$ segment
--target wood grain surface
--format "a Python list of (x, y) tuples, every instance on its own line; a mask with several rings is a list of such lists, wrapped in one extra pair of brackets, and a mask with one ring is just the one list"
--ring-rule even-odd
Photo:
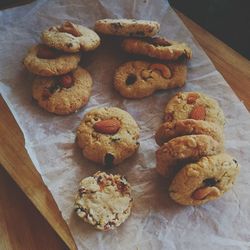
[[(26, 194), (31, 199), (33, 199), (33, 204), (27, 199), (17, 185), (10, 178), (5, 170), (0, 169), (0, 250), (13, 249), (24, 250), (28, 249), (43, 250), (43, 249), (50, 250), (68, 249), (62, 241), (56, 234), (51, 227), (33, 206), (38, 201), (44, 201), (51, 198), (50, 193), (46, 193), (46, 199), (43, 197), (34, 197), (42, 194), (30, 195), (33, 191), (33, 187), (39, 189), (39, 185), (28, 182)], [(215, 65), (217, 69), (223, 76), (238, 96), (240, 100), (244, 101), (245, 106), (250, 110), (250, 62), (246, 59), (214, 37), (206, 31), (186, 17), (178, 12), (178, 14), (185, 24), (190, 30)], [(12, 139), (15, 143), (15, 153), (12, 152), (12, 159), (16, 158), (18, 152), (24, 150), (22, 142), (23, 138), (14, 120), (11, 116), (2, 98), (0, 98), (0, 126), (6, 126), (12, 135)], [(57, 225), (57, 231), (63, 232), (65, 229), (59, 217), (58, 211), (53, 204), (49, 212), (58, 218)], [(15, 166), (9, 173), (16, 182), (19, 177), (25, 178), (29, 171), (17, 172), (18, 166)], [(6, 168), (8, 164), (9, 158), (0, 163)], [(1, 132), (0, 137), (0, 144), (3, 143), (3, 135)], [(17, 164), (27, 164), (27, 157), (25, 161)], [(48, 219), (51, 215), (44, 214)]]

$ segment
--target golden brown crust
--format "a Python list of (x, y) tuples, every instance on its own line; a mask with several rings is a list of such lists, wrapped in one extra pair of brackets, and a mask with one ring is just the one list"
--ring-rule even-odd
[[(239, 172), (239, 166), (237, 162), (234, 158), (229, 155), (225, 153), (221, 153), (216, 155), (203, 157), (196, 163), (189, 164), (182, 168), (177, 174), (174, 178), (169, 188), (169, 193), (171, 198), (176, 202), (183, 205), (200, 205), (212, 200), (217, 199), (227, 191), (231, 189)], [(206, 187), (211, 187), (215, 189), (212, 192), (204, 193), (204, 197), (201, 196), (201, 191), (205, 191)]]
[(158, 145), (161, 145), (166, 142), (176, 137), (187, 135), (195, 135), (202, 134), (211, 136), (213, 139), (217, 141), (223, 145), (224, 143), (223, 128), (213, 123), (205, 121), (189, 119), (185, 119), (187, 120), (179, 120), (171, 122), (166, 122), (160, 126), (155, 135), (155, 139)]
[(111, 35), (128, 36), (150, 37), (154, 36), (158, 32), (160, 28), (160, 24), (158, 22), (154, 21), (143, 20), (127, 19), (102, 19), (95, 22), (95, 30), (98, 32), (105, 34)]
[(64, 53), (60, 54), (57, 58), (53, 59), (42, 59), (37, 56), (37, 54), (39, 50), (39, 48), (43, 47), (45, 45), (34, 45), (29, 51), (27, 55), (24, 60), (24, 64), (29, 71), (37, 75), (44, 76), (53, 76), (62, 75), (67, 73), (77, 68), (77, 66), (80, 60), (80, 54), (68, 54)]
[(89, 99), (92, 87), (92, 79), (89, 73), (84, 69), (79, 67), (71, 73), (74, 79), (74, 85), (69, 88), (65, 88), (60, 86), (57, 89), (57, 84), (58, 78), (54, 77), (38, 77), (34, 80), (33, 84), (32, 91), (33, 98), (37, 101), (39, 105), (48, 111), (56, 114), (63, 115), (69, 114), (78, 110), (85, 105), (86, 105)]
[(156, 152), (156, 162), (157, 160), (156, 170), (163, 176), (169, 176), (174, 172), (174, 167), (181, 161), (194, 160), (198, 159), (203, 156), (207, 156), (217, 154), (223, 151), (223, 145), (214, 139), (210, 136), (206, 135), (187, 135), (185, 136), (181, 136), (173, 139), (163, 144)]
[(171, 63), (165, 64), (156, 62), (136, 61), (130, 61), (120, 66), (116, 71), (114, 78), (114, 86), (117, 91), (123, 96), (127, 98), (142, 98), (148, 96), (152, 94), (157, 90), (169, 89), (176, 87), (182, 87), (185, 83), (187, 70), (185, 64), (181, 63)]
[[(165, 38), (159, 38), (143, 39), (129, 38), (125, 39), (122, 43), (122, 48), (127, 52), (133, 54), (137, 54), (146, 55), (150, 57), (156, 58), (164, 60), (176, 60), (181, 57), (185, 57), (187, 59), (191, 59), (192, 55), (192, 50), (184, 43), (180, 43), (175, 41), (171, 41)], [(161, 39), (166, 43), (157, 43), (157, 39)]]
[[(84, 117), (80, 125), (77, 130), (77, 142), (79, 146), (82, 150), (84, 156), (89, 159), (97, 163), (105, 165), (116, 165), (120, 163), (124, 160), (132, 155), (138, 150), (139, 144), (137, 141), (139, 137), (139, 128), (135, 121), (131, 115), (125, 111), (115, 107), (106, 108), (95, 108), (88, 112)], [(115, 134), (111, 134), (103, 133), (95, 129), (95, 124), (101, 121), (112, 120), (110, 119), (115, 119), (119, 121), (121, 125), (119, 129)]]
[[(66, 21), (63, 25), (59, 26), (55, 26), (51, 27), (43, 32), (41, 38), (44, 43), (50, 47), (56, 48), (56, 49), (65, 51), (66, 52), (79, 52), (80, 50), (85, 51), (90, 51), (96, 49), (100, 44), (100, 37), (92, 30), (88, 28), (81, 25), (77, 25)], [(75, 36), (67, 32), (62, 30), (61, 27), (66, 24), (67, 26), (67, 23), (68, 23), (78, 31), (80, 35), (79, 36)]]

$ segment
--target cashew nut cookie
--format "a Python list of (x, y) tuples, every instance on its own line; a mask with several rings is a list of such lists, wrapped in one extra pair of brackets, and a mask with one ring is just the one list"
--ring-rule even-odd
[(77, 141), (79, 146), (82, 150), (84, 156), (90, 160), (94, 161), (94, 162), (109, 166), (117, 165), (127, 158), (134, 154), (137, 150), (139, 146), (139, 142), (136, 141), (139, 137), (139, 128), (132, 116), (125, 111), (115, 107), (104, 108), (95, 108), (88, 112), (84, 117), (77, 131)]
[(156, 152), (156, 162), (157, 160), (156, 168), (157, 172), (163, 176), (170, 176), (176, 171), (175, 167), (184, 162), (197, 160), (201, 157), (206, 156), (217, 154), (223, 151), (223, 145), (208, 135), (187, 135), (183, 136), (177, 137), (163, 144)]
[(32, 88), (32, 92), (33, 98), (37, 101), (40, 106), (48, 111), (56, 114), (63, 115), (69, 114), (75, 112), (85, 105), (89, 99), (92, 87), (92, 79), (89, 73), (84, 69), (78, 66), (78, 68), (69, 73), (68, 74), (56, 77), (38, 77), (34, 80)]
[(127, 98), (141, 98), (152, 95), (156, 90), (170, 89), (176, 87), (182, 87), (185, 83), (187, 71), (186, 65), (183, 63), (170, 63), (166, 64), (158, 63), (152, 63), (144, 61), (130, 61), (120, 66), (116, 71), (114, 78), (114, 86), (117, 91), (123, 96)]
[(176, 60), (180, 58), (191, 59), (192, 55), (192, 50), (185, 43), (181, 43), (174, 41), (169, 40), (163, 37), (155, 37), (153, 38), (128, 38), (124, 39), (121, 46), (127, 52), (133, 54), (139, 54), (143, 55), (164, 60)]
[(217, 155), (202, 157), (198, 162), (194, 163), (188, 164), (181, 169), (177, 174), (173, 180), (169, 188), (169, 193), (171, 198), (176, 202), (183, 205), (200, 205), (212, 200), (216, 199), (223, 195), (227, 191), (231, 189), (239, 172), (240, 167), (235, 159), (226, 153), (222, 153)]
[(221, 108), (219, 107), (218, 102), (202, 93), (194, 92), (182, 92), (175, 94), (167, 104), (165, 108), (165, 121), (183, 120), (188, 119), (202, 120), (214, 123), (221, 126), (224, 126), (225, 120), (223, 112)]
[(131, 188), (130, 184), (127, 182), (126, 178), (119, 175), (106, 174), (105, 172), (97, 172), (94, 176), (85, 178), (81, 181), (76, 198), (74, 206), (76, 212), (78, 216), (88, 223), (92, 225), (97, 229), (101, 230), (106, 231), (113, 229), (123, 223), (129, 216), (131, 212), (132, 203)]
[(158, 33), (159, 29), (160, 29), (160, 25), (158, 22), (154, 21), (143, 20), (127, 19), (102, 19), (95, 22), (95, 29), (96, 31), (101, 33), (110, 35), (127, 36), (149, 37), (151, 37)]
[(24, 64), (29, 71), (37, 75), (44, 76), (51, 76), (62, 75), (67, 73), (77, 68), (77, 66), (80, 60), (80, 54), (66, 54), (54, 49), (52, 49), (44, 45), (39, 44), (32, 47), (29, 51), (27, 55), (24, 60)]
[(224, 140), (223, 131), (222, 127), (217, 125), (217, 124), (201, 120), (185, 119), (187, 120), (178, 120), (170, 122), (166, 122), (160, 126), (155, 135), (155, 139), (158, 145), (160, 145), (160, 146), (164, 143), (176, 137), (187, 135), (200, 135), (198, 134), (208, 135), (223, 145), (224, 144)]
[(81, 25), (74, 24), (66, 20), (61, 26), (55, 26), (51, 27), (43, 32), (41, 37), (42, 41), (50, 47), (65, 51), (65, 52), (69, 52), (90, 51), (96, 49), (100, 44), (100, 37), (92, 30), (88, 28)]

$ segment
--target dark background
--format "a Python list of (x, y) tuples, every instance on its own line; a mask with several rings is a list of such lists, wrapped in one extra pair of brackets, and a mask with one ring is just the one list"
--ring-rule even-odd
[(247, 58), (250, 59), (250, 0), (168, 0), (171, 6), (179, 10), (192, 19), (207, 30), (213, 34), (218, 38)]

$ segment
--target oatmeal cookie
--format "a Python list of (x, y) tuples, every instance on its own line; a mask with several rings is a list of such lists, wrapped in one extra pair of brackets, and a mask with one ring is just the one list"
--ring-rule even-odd
[(88, 112), (84, 117), (77, 131), (77, 141), (85, 157), (97, 163), (109, 166), (116, 165), (118, 164), (135, 153), (139, 146), (137, 140), (139, 137), (139, 128), (135, 121), (130, 114), (125, 111), (115, 107), (95, 108)]
[(50, 112), (57, 114), (64, 115), (69, 114), (76, 111), (85, 105), (86, 105), (89, 99), (92, 87), (92, 79), (89, 73), (84, 69), (79, 67), (68, 74), (56, 77), (38, 77), (34, 80), (33, 84), (32, 91), (33, 98), (37, 101), (40, 106)]
[(159, 29), (160, 29), (160, 25), (158, 22), (154, 21), (143, 20), (127, 19), (102, 19), (95, 22), (95, 29), (96, 31), (101, 33), (110, 35), (127, 36), (149, 37), (151, 37), (158, 33)]
[(237, 162), (234, 158), (229, 155), (225, 153), (221, 153), (216, 155), (203, 157), (195, 163), (188, 164), (180, 170), (174, 178), (169, 188), (169, 193), (171, 198), (176, 202), (183, 205), (200, 205), (212, 200), (216, 199), (223, 195), (227, 191), (231, 189), (239, 172), (239, 166)]
[(223, 151), (223, 145), (208, 135), (186, 135), (184, 136), (177, 137), (163, 144), (156, 152), (156, 159), (157, 163), (156, 168), (157, 172), (163, 176), (170, 176), (176, 171), (175, 166), (177, 166), (183, 162), (196, 160), (203, 156), (207, 156), (217, 154)]
[(81, 25), (74, 24), (66, 20), (61, 26), (55, 26), (51, 27), (43, 32), (41, 38), (43, 42), (50, 47), (65, 51), (65, 52), (69, 52), (90, 51), (96, 49), (100, 44), (100, 37), (92, 30), (88, 28)]
[(92, 225), (96, 228), (100, 230), (105, 231), (111, 230), (120, 225), (128, 218), (131, 212), (132, 203), (131, 188), (125, 177), (118, 175), (107, 174), (103, 172), (97, 172), (94, 176), (85, 178), (81, 181), (76, 198), (74, 208), (78, 216), (88, 223)]
[(67, 73), (77, 68), (77, 66), (80, 60), (80, 54), (71, 54), (63, 53), (57, 50), (52, 49), (44, 45), (38, 44), (40, 45), (33, 46), (29, 51), (27, 55), (24, 60), (24, 64), (27, 69), (31, 72), (37, 75), (44, 76), (51, 76), (62, 75)]
[(125, 39), (122, 43), (122, 48), (127, 52), (133, 54), (139, 54), (143, 55), (164, 60), (176, 60), (180, 58), (191, 59), (192, 55), (192, 51), (185, 43), (181, 43), (174, 41), (169, 40), (163, 37), (156, 37), (152, 38), (129, 38)]
[(165, 121), (183, 120), (188, 119), (202, 120), (214, 123), (224, 127), (225, 121), (224, 115), (222, 110), (219, 106), (217, 101), (209, 97), (204, 94), (197, 92), (179, 92), (173, 97), (171, 99), (167, 104), (165, 108)]
[(186, 65), (182, 63), (171, 63), (165, 64), (154, 62), (150, 63), (145, 61), (130, 61), (120, 66), (116, 71), (114, 78), (114, 86), (117, 91), (123, 96), (127, 98), (135, 98), (133, 99), (141, 98), (152, 95), (156, 90), (171, 89), (169, 88), (181, 87), (185, 84), (186, 76), (187, 72)]

